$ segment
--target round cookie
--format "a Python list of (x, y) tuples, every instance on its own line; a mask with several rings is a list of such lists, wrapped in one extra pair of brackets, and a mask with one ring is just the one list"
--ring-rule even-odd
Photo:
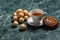
[(44, 26), (48, 29), (52, 29), (56, 28), (58, 24), (57, 20), (53, 17), (50, 16), (46, 16), (43, 20), (43, 22)]

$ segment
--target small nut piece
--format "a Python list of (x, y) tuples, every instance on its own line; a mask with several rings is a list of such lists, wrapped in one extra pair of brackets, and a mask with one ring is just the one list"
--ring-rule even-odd
[(27, 17), (30, 17), (30, 13), (26, 14), (29, 16)]
[(28, 11), (26, 10), (24, 10), (24, 13), (28, 13)]
[(24, 30), (26, 29), (26, 25), (25, 24), (21, 24), (21, 28), (19, 29)]
[(24, 18), (19, 18), (19, 22), (24, 22)]
[(18, 19), (18, 17), (17, 16), (13, 16), (13, 21), (19, 20)]
[(23, 11), (25, 15), (28, 15), (29, 12), (26, 10)]
[(14, 11), (13, 16), (17, 16), (17, 13), (15, 12)]
[(24, 16), (24, 20), (27, 20), (28, 18), (28, 16)]
[(16, 10), (17, 13), (23, 12), (23, 10), (19, 8), (19, 9)]
[(14, 21), (13, 24), (13, 26), (17, 26), (18, 25), (18, 21)]
[(24, 15), (24, 13), (19, 13), (18, 15), (19, 17), (23, 17)]
[(29, 16), (30, 18), (30, 13), (26, 10), (24, 10), (24, 14), (25, 16)]

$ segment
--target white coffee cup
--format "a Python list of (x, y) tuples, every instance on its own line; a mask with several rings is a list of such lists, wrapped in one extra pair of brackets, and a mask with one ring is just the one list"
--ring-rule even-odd
[[(40, 21), (44, 15), (44, 14), (43, 10), (39, 9), (34, 9), (30, 11), (31, 15), (31, 17), (33, 20), (34, 24), (39, 24)], [(36, 15), (34, 15), (35, 13)], [(37, 14), (38, 14), (39, 15), (37, 15)]]

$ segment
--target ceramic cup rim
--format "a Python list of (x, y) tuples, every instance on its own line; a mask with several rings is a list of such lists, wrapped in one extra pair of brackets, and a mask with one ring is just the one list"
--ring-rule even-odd
[(44, 15), (44, 11), (41, 9), (32, 9), (30, 12), (31, 16), (32, 14), (32, 12), (36, 10), (38, 10), (43, 14), (39, 16), (43, 16)]

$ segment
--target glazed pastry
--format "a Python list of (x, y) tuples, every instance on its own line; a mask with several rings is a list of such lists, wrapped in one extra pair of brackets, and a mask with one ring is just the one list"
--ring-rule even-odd
[(57, 27), (58, 23), (56, 19), (50, 16), (46, 16), (43, 20), (43, 22), (44, 26), (48, 29), (53, 29)]

